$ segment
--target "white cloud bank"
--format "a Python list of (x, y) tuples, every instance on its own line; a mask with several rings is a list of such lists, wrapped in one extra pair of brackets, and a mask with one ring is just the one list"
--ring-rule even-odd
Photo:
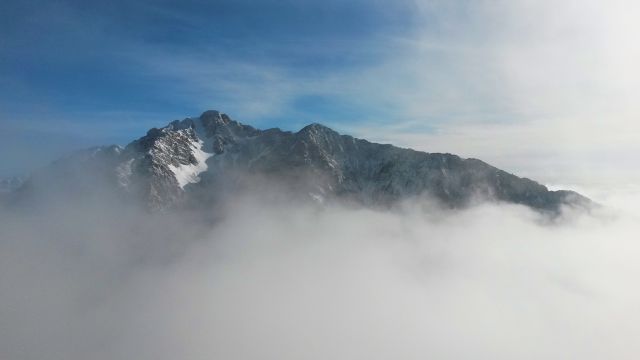
[(115, 218), (91, 216), (83, 212), (47, 216), (45, 221), (28, 221), (24, 229), (15, 217), (3, 224), (0, 251), (0, 354), (3, 359), (265, 359), (604, 359), (637, 359), (640, 290), (636, 286), (640, 270), (638, 192), (608, 193), (608, 209), (596, 215), (569, 215), (562, 223), (550, 224), (523, 207), (486, 205), (464, 211), (444, 213), (409, 205), (391, 213), (333, 207), (321, 209), (244, 197), (235, 199), (223, 221), (207, 232), (184, 219)]
[[(640, 44), (636, 40), (640, 27), (636, 20), (640, 14), (640, 4), (631, 0), (543, 1), (504, 1), (452, 2), (446, 1), (417, 1), (425, 23), (424, 31), (409, 39), (401, 39), (395, 56), (363, 77), (365, 93), (400, 111), (395, 121), (386, 127), (361, 126), (353, 129), (359, 136), (433, 152), (452, 152), (467, 157), (477, 157), (496, 165), (547, 182), (567, 181), (592, 183), (603, 182), (614, 183), (621, 178), (640, 180), (640, 173), (629, 164), (640, 156), (640, 148), (637, 140), (640, 135), (640, 105), (635, 99), (640, 91), (640, 71), (636, 65), (640, 60)], [(423, 130), (425, 125), (432, 129), (431, 134)]]

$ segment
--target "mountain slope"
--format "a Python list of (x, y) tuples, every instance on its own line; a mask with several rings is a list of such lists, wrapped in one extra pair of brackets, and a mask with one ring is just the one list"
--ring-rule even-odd
[(204, 112), (200, 117), (171, 122), (165, 128), (149, 130), (147, 134), (123, 148), (112, 146), (85, 151), (60, 161), (32, 177), (26, 186), (45, 178), (49, 183), (53, 173), (62, 173), (64, 179), (87, 177), (79, 168), (90, 168), (91, 184), (96, 182), (96, 176), (126, 198), (137, 199), (153, 210), (192, 205), (215, 200), (214, 194), (223, 189), (239, 186), (252, 186), (244, 181), (253, 178), (267, 179), (285, 184), (291, 192), (319, 201), (349, 201), (368, 206), (389, 206), (399, 201), (417, 196), (429, 196), (448, 206), (460, 208), (481, 198), (525, 205), (541, 211), (557, 212), (564, 205), (586, 205), (589, 200), (572, 191), (549, 191), (546, 187), (531, 180), (515, 176), (475, 159), (464, 159), (452, 154), (428, 153), (374, 143), (340, 134), (320, 124), (311, 124), (294, 133), (277, 129), (259, 130), (232, 120), (226, 115), (213, 110)]

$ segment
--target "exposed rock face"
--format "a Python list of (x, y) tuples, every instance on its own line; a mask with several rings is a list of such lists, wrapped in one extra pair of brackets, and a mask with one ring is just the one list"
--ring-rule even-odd
[(384, 144), (378, 144), (340, 134), (320, 124), (311, 124), (295, 133), (274, 129), (260, 130), (239, 123), (216, 111), (207, 111), (199, 117), (176, 121), (161, 129), (152, 129), (143, 137), (132, 142), (123, 149), (115, 146), (94, 149), (76, 154), (53, 165), (57, 171), (72, 173), (75, 166), (85, 167), (86, 163), (100, 163), (100, 176), (125, 196), (142, 199), (148, 208), (155, 210), (197, 203), (221, 185), (239, 181), (239, 174), (245, 177), (255, 175), (285, 181), (291, 190), (318, 201), (346, 200), (369, 206), (388, 206), (413, 196), (428, 195), (451, 207), (464, 206), (477, 199), (489, 199), (525, 205), (538, 210), (556, 212), (563, 205), (586, 205), (589, 200), (572, 191), (549, 191), (546, 187), (531, 180), (515, 176), (475, 159), (464, 159), (452, 154), (426, 153)]

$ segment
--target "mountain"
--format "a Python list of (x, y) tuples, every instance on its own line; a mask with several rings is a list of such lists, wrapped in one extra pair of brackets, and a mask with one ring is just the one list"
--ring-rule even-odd
[(74, 153), (33, 174), (19, 192), (33, 196), (35, 189), (55, 189), (56, 194), (83, 194), (90, 197), (99, 189), (111, 189), (124, 199), (134, 199), (153, 211), (179, 207), (207, 206), (230, 190), (260, 185), (258, 179), (280, 184), (293, 194), (319, 202), (344, 201), (372, 207), (386, 207), (416, 196), (428, 196), (449, 207), (462, 207), (479, 200), (488, 200), (526, 205), (540, 211), (557, 213), (563, 205), (583, 206), (589, 203), (588, 199), (572, 191), (550, 191), (544, 186), (531, 180), (515, 176), (476, 159), (464, 159), (452, 154), (428, 153), (376, 143), (340, 134), (321, 124), (311, 124), (296, 132), (283, 131), (276, 128), (261, 130), (240, 123), (217, 111), (211, 110), (203, 113), (200, 117), (174, 121), (162, 128), (153, 128), (145, 135), (122, 148), (118, 146), (98, 147)]

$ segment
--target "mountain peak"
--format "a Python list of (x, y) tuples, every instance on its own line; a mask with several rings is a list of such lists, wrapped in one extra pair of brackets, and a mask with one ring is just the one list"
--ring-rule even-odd
[(231, 139), (239, 138), (256, 135), (259, 131), (252, 127), (247, 125), (245, 125), (233, 120), (227, 115), (216, 110), (209, 110), (202, 113), (202, 114), (198, 119), (202, 125), (202, 129), (204, 132), (204, 137), (208, 138), (216, 136)]
[(336, 133), (337, 135), (337, 132), (330, 128), (322, 124), (318, 123), (312, 123), (302, 128), (298, 133), (303, 133), (312, 132), (316, 133), (323, 132), (328, 133), (326, 132), (332, 133)]
[[(301, 194), (321, 194), (322, 198), (357, 202), (367, 206), (388, 206), (405, 199), (426, 195), (450, 207), (462, 207), (481, 198), (525, 205), (541, 211), (557, 212), (565, 205), (588, 205), (590, 201), (576, 193), (559, 191), (553, 192), (536, 182), (507, 173), (479, 160), (461, 158), (453, 155), (423, 152), (370, 142), (341, 134), (320, 123), (311, 123), (295, 133), (273, 129), (264, 131), (242, 124), (215, 110), (207, 110), (198, 117), (175, 121), (160, 129), (151, 129), (146, 135), (131, 143), (123, 150), (118, 148), (88, 151), (89, 156), (66, 160), (70, 165), (64, 179), (68, 179), (74, 170), (85, 168), (86, 163), (104, 163), (105, 170), (121, 190), (146, 200), (150, 208), (159, 209), (188, 203), (202, 203), (201, 195), (215, 193), (221, 184), (235, 184), (237, 174), (270, 178)], [(50, 178), (43, 173), (43, 184)]]
[(207, 110), (202, 113), (199, 118), (203, 120), (220, 122), (221, 123), (227, 123), (231, 120), (230, 119), (227, 115), (216, 110)]

